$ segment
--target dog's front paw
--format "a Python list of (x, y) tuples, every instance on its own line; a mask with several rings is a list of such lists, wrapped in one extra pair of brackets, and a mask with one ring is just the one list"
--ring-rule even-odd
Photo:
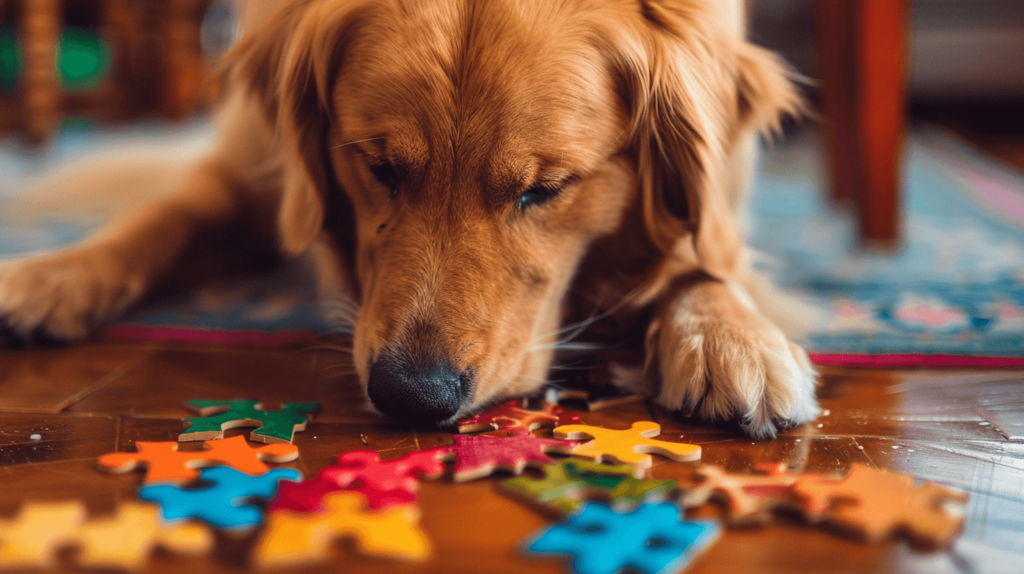
[(79, 339), (86, 336), (101, 322), (115, 316), (140, 297), (143, 290), (141, 282), (130, 280), (122, 265), (117, 260), (102, 252), (83, 250), (74, 250), (66, 252), (10, 261), (0, 262), (0, 348), (52, 344), (59, 341)]
[(712, 284), (697, 288), (678, 304), (669, 306), (652, 325), (648, 338), (648, 353), (656, 350), (662, 385), (655, 401), (666, 408), (710, 422), (736, 420), (750, 436), (760, 438), (774, 437), (779, 428), (808, 422), (817, 417), (819, 411), (815, 397), (816, 374), (803, 349), (787, 340), (780, 329), (724, 285)]

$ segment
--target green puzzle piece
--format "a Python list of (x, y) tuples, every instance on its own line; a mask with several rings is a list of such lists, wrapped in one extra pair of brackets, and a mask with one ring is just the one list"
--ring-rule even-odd
[(304, 430), (308, 421), (319, 406), (318, 403), (282, 403), (282, 409), (278, 411), (263, 411), (258, 400), (189, 400), (186, 404), (203, 416), (183, 419), (190, 426), (178, 437), (178, 441), (194, 441), (218, 439), (222, 438), (225, 430), (242, 427), (256, 427), (250, 434), (250, 440), (267, 443), (291, 443), (295, 432)]
[(677, 488), (675, 480), (647, 480), (634, 478), (634, 465), (610, 465), (572, 459), (566, 459), (557, 464), (544, 466), (546, 474), (542, 480), (523, 476), (503, 481), (502, 486), (508, 494), (538, 505), (540, 509), (557, 515), (572, 514), (582, 507), (588, 500), (597, 499), (609, 502), (614, 506), (635, 506), (644, 503), (663, 499)]

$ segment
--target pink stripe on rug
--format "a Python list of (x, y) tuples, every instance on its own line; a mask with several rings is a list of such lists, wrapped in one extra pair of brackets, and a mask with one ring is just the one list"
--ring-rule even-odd
[(305, 331), (288, 331), (268, 332), (213, 330), (161, 327), (152, 327), (136, 325), (117, 325), (104, 330), (104, 338), (118, 340), (157, 342), (171, 342), (195, 344), (206, 344), (230, 346), (280, 346), (298, 342), (311, 340), (315, 336)]
[(869, 355), (860, 354), (824, 353), (808, 353), (809, 357), (815, 365), (825, 366), (881, 368), (901, 367), (990, 368), (1024, 367), (1024, 357), (995, 357), (952, 355), (904, 354)]

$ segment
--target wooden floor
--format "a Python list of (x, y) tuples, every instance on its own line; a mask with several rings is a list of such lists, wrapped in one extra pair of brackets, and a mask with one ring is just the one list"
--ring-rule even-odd
[[(951, 552), (918, 553), (900, 541), (869, 546), (787, 520), (766, 528), (731, 530), (692, 567), (693, 573), (908, 572), (1022, 572), (1024, 551), (1024, 372), (877, 371), (824, 369), (820, 397), (827, 414), (772, 441), (753, 442), (731, 429), (696, 425), (652, 409), (642, 403), (582, 415), (584, 422), (622, 428), (637, 420), (658, 420), (666, 437), (702, 445), (704, 462), (742, 471), (761, 461), (783, 461), (805, 471), (843, 471), (853, 462), (911, 473), (920, 478), (957, 486), (970, 492), (966, 529)], [(323, 411), (296, 440), (301, 456), (294, 466), (310, 477), (345, 450), (372, 449), (391, 459), (412, 451), (451, 443), (451, 434), (409, 429), (358, 411), (356, 382), (349, 376), (331, 378), (330, 370), (346, 364), (346, 357), (325, 350), (196, 348), (183, 346), (99, 343), (63, 349), (0, 353), (0, 513), (9, 517), (24, 500), (84, 499), (93, 514), (109, 513), (119, 501), (133, 499), (142, 478), (137, 474), (109, 475), (96, 471), (96, 458), (107, 452), (133, 450), (136, 440), (173, 440), (182, 428), (185, 399), (258, 398), (273, 401), (320, 401)], [(521, 573), (565, 571), (560, 561), (525, 557), (518, 551), (524, 539), (547, 524), (538, 513), (494, 491), (494, 478), (457, 485), (442, 479), (422, 486), (423, 524), (437, 551), (430, 562), (414, 565), (362, 558), (339, 545), (339, 558), (351, 572)], [(153, 572), (227, 572), (243, 570), (251, 537), (222, 537), (215, 556), (191, 559), (157, 556), (148, 567)], [(688, 477), (693, 465), (661, 461), (650, 472), (656, 478)]]

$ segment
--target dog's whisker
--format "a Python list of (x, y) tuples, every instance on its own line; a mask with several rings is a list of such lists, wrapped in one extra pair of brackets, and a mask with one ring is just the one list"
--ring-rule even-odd
[(353, 141), (329, 147), (328, 149), (336, 149), (348, 146), (366, 142), (380, 140), (385, 139), (382, 137), (375, 137), (371, 138), (368, 138), (360, 140)]
[(351, 354), (354, 350), (352, 346), (336, 345), (323, 345), (315, 350), (331, 351), (335, 351), (347, 354)]
[(337, 298), (339, 299), (326, 300), (320, 301), (321, 316), (331, 329), (340, 334), (346, 334), (350, 335), (354, 334), (355, 325), (358, 317), (359, 311), (358, 305), (349, 299), (345, 298)]
[(564, 371), (580, 371), (589, 370), (593, 367), (589, 365), (580, 365), (576, 366), (564, 365), (556, 365), (552, 364), (549, 368), (553, 370)]
[(326, 374), (342, 376), (347, 376), (357, 374), (353, 366), (351, 365), (344, 365), (340, 366), (328, 367), (321, 370), (321, 374)]
[(321, 307), (330, 310), (354, 315), (358, 314), (359, 306), (353, 302), (347, 299), (334, 299), (330, 300), (322, 300), (318, 303)]
[(570, 351), (591, 351), (607, 349), (608, 345), (596, 343), (576, 342), (563, 342), (560, 341), (546, 345), (539, 345), (528, 348), (525, 353), (546, 349), (550, 349)]
[[(585, 319), (575, 323), (568, 324), (553, 332), (536, 339), (542, 341), (551, 336), (556, 336), (568, 332), (569, 334), (562, 338), (553, 342), (539, 345), (534, 343), (529, 344), (523, 354), (551, 348), (558, 350), (599, 350), (607, 347), (598, 347), (592, 348), (567, 346), (574, 339), (580, 335), (591, 325), (612, 315), (631, 302), (641, 293), (642, 288), (638, 287), (625, 295), (620, 301), (601, 312), (594, 312)], [(578, 345), (588, 345), (584, 343)]]

